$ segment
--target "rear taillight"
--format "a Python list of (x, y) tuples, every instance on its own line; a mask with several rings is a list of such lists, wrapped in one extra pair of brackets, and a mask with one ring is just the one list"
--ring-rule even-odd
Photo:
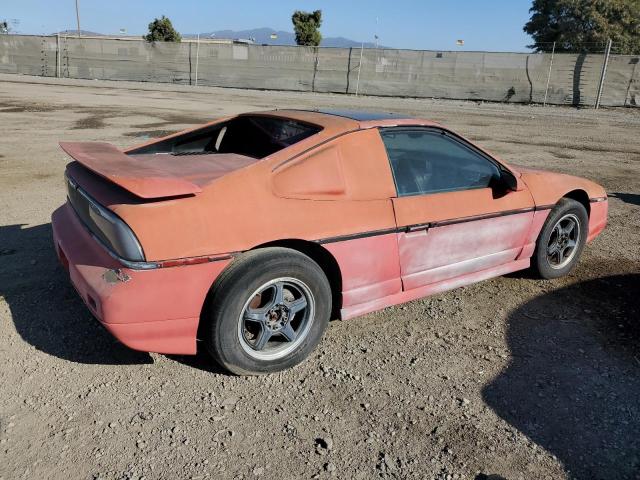
[(143, 250), (136, 236), (129, 226), (119, 217), (114, 213), (101, 205), (77, 184), (70, 176), (66, 175), (67, 181), (67, 190), (69, 202), (80, 219), (88, 229), (99, 241), (119, 258), (134, 262), (144, 262), (145, 258)]

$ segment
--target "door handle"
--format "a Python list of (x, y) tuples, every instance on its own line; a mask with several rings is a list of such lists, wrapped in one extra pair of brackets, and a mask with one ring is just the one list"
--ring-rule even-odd
[(426, 223), (422, 224), (419, 224), (407, 226), (405, 228), (405, 232), (407, 233), (419, 231), (424, 230), (424, 231), (428, 231), (430, 227), (430, 223)]

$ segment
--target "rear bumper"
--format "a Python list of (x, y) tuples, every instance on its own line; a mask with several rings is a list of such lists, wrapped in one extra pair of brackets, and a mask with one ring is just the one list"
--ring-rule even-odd
[(145, 270), (134, 270), (125, 267), (109, 255), (101, 245), (95, 241), (81, 223), (69, 205), (65, 204), (52, 214), (53, 235), (56, 252), (61, 262), (68, 270), (71, 282), (88, 308), (107, 330), (128, 347), (141, 351), (176, 354), (196, 354), (196, 336), (202, 307), (209, 289), (219, 274), (231, 260), (224, 260), (200, 264)]

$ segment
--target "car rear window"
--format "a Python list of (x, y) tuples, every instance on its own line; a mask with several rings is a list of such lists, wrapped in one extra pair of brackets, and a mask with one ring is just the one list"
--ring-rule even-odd
[(256, 115), (249, 115), (236, 117), (225, 122), (195, 130), (187, 133), (151, 144), (128, 152), (130, 154), (168, 153), (176, 155), (231, 153), (243, 155), (255, 158), (263, 158), (318, 133), (322, 128), (318, 126), (285, 118)]
[(318, 132), (320, 129), (317, 127), (301, 123), (293, 120), (267, 117), (248, 117), (249, 121), (259, 128), (266, 132), (273, 140), (286, 143), (290, 145)]

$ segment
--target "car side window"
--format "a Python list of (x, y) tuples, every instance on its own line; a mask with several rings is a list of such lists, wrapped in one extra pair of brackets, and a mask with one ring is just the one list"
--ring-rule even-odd
[(440, 131), (415, 128), (387, 128), (380, 131), (390, 161), (398, 196), (406, 196), (482, 188), (488, 187), (501, 174), (497, 166), (472, 148)]

